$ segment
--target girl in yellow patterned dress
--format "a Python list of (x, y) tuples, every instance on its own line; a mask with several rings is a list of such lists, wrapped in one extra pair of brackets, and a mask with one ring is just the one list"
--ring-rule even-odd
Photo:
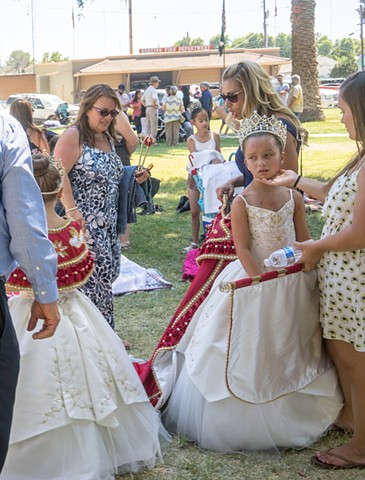
[(41, 342), (34, 341), (26, 328), (29, 318), (32, 296), (31, 286), (20, 268), (16, 269), (10, 277), (6, 285), (9, 292), (20, 292), (9, 299), (9, 306), (17, 333), (21, 356), (21, 367), (17, 389), (9, 451), (1, 477), (2, 480), (111, 480), (117, 472), (136, 471), (146, 466), (153, 467), (155, 463), (162, 460), (161, 441), (168, 436), (161, 424), (158, 412), (151, 406), (141, 383), (119, 337), (109, 326), (100, 312), (88, 298), (78, 289), (90, 276), (94, 267), (94, 261), (88, 249), (78, 222), (57, 216), (54, 207), (62, 187), (62, 178), (59, 170), (46, 155), (33, 155), (34, 174), (41, 190), (45, 205), (50, 238), (58, 255), (57, 277), (59, 290), (59, 308), (61, 319), (58, 332), (52, 337)]
[(365, 71), (359, 71), (346, 79), (341, 85), (339, 95), (339, 107), (342, 113), (341, 121), (345, 126), (351, 139), (357, 142), (358, 151), (352, 159), (335, 178), (325, 184), (315, 180), (303, 178), (289, 169), (271, 183), (279, 185), (297, 186), (302, 190), (317, 199), (324, 201), (323, 214), (326, 220), (320, 240), (309, 243), (298, 243), (307, 272), (318, 266), (320, 294), (320, 316), (328, 351), (336, 366), (344, 396), (345, 404), (337, 423), (338, 428), (353, 432), (353, 436), (348, 443), (324, 452), (316, 452), (311, 461), (320, 468), (333, 469), (365, 468), (365, 224), (364, 220), (365, 196)]

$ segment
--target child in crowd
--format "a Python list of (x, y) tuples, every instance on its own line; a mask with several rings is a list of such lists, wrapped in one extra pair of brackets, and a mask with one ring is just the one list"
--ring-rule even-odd
[(285, 187), (279, 189), (259, 181), (275, 179), (282, 167), (286, 137), (286, 128), (280, 120), (256, 114), (242, 122), (239, 133), (246, 164), (255, 179), (233, 202), (231, 214), (233, 238), (238, 259), (228, 264), (215, 281), (209, 294), (194, 315), (176, 350), (174, 360), (169, 367), (173, 374), (168, 375), (166, 362), (153, 365), (161, 385), (168, 377), (172, 383), (172, 393), (162, 417), (168, 429), (194, 440), (200, 447), (223, 452), (268, 450), (282, 448), (303, 448), (316, 441), (336, 420), (342, 407), (342, 400), (335, 371), (323, 347), (318, 317), (318, 297), (316, 293), (316, 274), (300, 272), (232, 291), (230, 295), (220, 289), (221, 285), (247, 277), (256, 277), (265, 272), (264, 261), (273, 250), (292, 244), (295, 240), (304, 241), (310, 239), (305, 219), (305, 207), (300, 193)]
[[(220, 139), (218, 134), (210, 131), (209, 128), (209, 119), (208, 112), (203, 108), (196, 108), (191, 113), (191, 123), (196, 129), (196, 133), (190, 136), (187, 141), (187, 145), (190, 153), (199, 152), (205, 150), (215, 150), (220, 153)], [(200, 195), (198, 188), (192, 174), (189, 172), (188, 179), (188, 196), (192, 221), (192, 241), (190, 245), (183, 250), (186, 252), (198, 247), (200, 223), (200, 208), (198, 203)]]
[(271, 183), (275, 185), (294, 185), (318, 200), (324, 201), (323, 214), (326, 220), (320, 240), (298, 245), (302, 252), (302, 260), (307, 271), (318, 266), (320, 297), (320, 318), (328, 351), (336, 366), (345, 400), (345, 404), (340, 417), (336, 423), (337, 428), (353, 432), (353, 436), (348, 443), (323, 452), (317, 452), (312, 460), (317, 466), (327, 469), (365, 468), (365, 319), (364, 310), (365, 288), (365, 235), (363, 215), (365, 204), (365, 71), (359, 71), (347, 78), (341, 85), (339, 93), (339, 107), (342, 112), (341, 121), (345, 126), (351, 139), (357, 142), (358, 151), (337, 176), (326, 184), (312, 179), (303, 178), (289, 169)]
[(20, 292), (9, 299), (9, 306), (18, 337), (21, 355), (21, 369), (18, 383), (9, 451), (1, 477), (3, 480), (18, 479), (111, 480), (117, 472), (137, 471), (145, 466), (152, 467), (162, 459), (160, 440), (169, 438), (161, 425), (159, 415), (150, 404), (143, 388), (119, 337), (109, 326), (97, 308), (78, 288), (88, 279), (94, 268), (93, 258), (87, 247), (79, 224), (70, 218), (57, 216), (54, 207), (62, 189), (62, 168), (46, 155), (38, 154), (33, 156), (34, 175), (41, 190), (45, 205), (50, 238), (58, 255), (59, 308), (61, 319), (57, 333), (52, 337), (39, 343), (34, 341), (26, 328), (29, 318), (33, 295), (30, 284), (20, 268), (14, 271), (6, 285), (9, 292)]

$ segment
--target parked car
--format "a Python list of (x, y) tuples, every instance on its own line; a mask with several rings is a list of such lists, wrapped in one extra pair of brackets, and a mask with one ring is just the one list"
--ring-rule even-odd
[[(20, 98), (24, 99), (28, 99), (34, 108), (33, 117), (35, 124), (43, 124), (49, 117), (54, 115), (60, 105), (66, 102), (56, 95), (49, 94), (27, 93), (23, 93), (21, 94), (14, 94), (9, 96), (6, 102), (7, 109), (11, 107), (10, 106), (15, 100)], [(70, 118), (72, 119), (76, 118), (79, 108), (78, 106), (72, 104), (68, 104), (68, 109)]]
[(323, 89), (322, 85), (319, 90), (320, 90), (321, 103), (322, 103), (323, 108), (330, 108), (337, 107), (338, 105), (338, 99), (339, 93), (337, 89), (335, 88), (324, 87)]

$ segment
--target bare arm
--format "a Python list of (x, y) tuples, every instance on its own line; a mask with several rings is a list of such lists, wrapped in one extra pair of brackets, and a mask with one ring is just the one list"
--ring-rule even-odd
[(323, 202), (327, 194), (323, 190), (325, 184), (317, 180), (300, 177), (298, 184), (296, 182), (298, 178), (298, 174), (291, 170), (280, 170), (280, 175), (271, 180), (261, 179), (263, 180), (257, 180), (258, 182), (269, 183), (272, 185), (292, 187), (298, 188), (306, 193), (311, 196)]
[(232, 232), (235, 248), (239, 259), (248, 276), (253, 277), (262, 273), (263, 271), (258, 264), (252, 255), (250, 249), (250, 237), (247, 214), (246, 207), (243, 201), (240, 197), (236, 197), (233, 202), (231, 212)]
[(116, 118), (117, 129), (126, 141), (126, 146), (129, 154), (132, 154), (136, 150), (139, 141), (137, 136), (134, 132), (130, 124), (127, 115), (122, 110)]
[(290, 133), (288, 131), (286, 144), (284, 152), (285, 152), (284, 160), (283, 165), (283, 169), (288, 170), (293, 170), (294, 172), (298, 172), (298, 155), (296, 150), (297, 146), (297, 141), (295, 137)]
[(333, 251), (342, 252), (355, 250), (365, 248), (365, 223), (363, 220), (363, 214), (365, 207), (365, 171), (363, 166), (358, 176), (358, 183), (353, 212), (351, 225), (332, 235), (316, 241), (302, 244), (297, 244), (302, 251), (302, 260), (305, 265), (305, 271), (312, 270), (316, 266), (324, 252), (329, 251)]
[(196, 152), (196, 148), (194, 138), (193, 140), (190, 136), (187, 141), (187, 146), (188, 148), (190, 153)]
[[(81, 146), (79, 142), (79, 133), (77, 129), (78, 128), (70, 127), (62, 134), (56, 145), (54, 154), (56, 159), (61, 160), (65, 169), (65, 173), (63, 181), (63, 186), (61, 198), (61, 201), (66, 211), (75, 208), (76, 204), (73, 195), (71, 186), (68, 175), (71, 170), (78, 160), (81, 155)], [(85, 223), (83, 218), (78, 209), (76, 209), (66, 213), (75, 220), (79, 222), (83, 229), (85, 227)]]
[(221, 201), (223, 200), (223, 196), (226, 192), (227, 193), (229, 198), (233, 198), (234, 190), (237, 187), (242, 187), (244, 184), (244, 177), (245, 176), (241, 175), (234, 178), (222, 185), (217, 188), (216, 191), (217, 198)]
[(220, 136), (216, 133), (214, 131), (214, 138), (216, 146), (216, 150), (219, 152), (221, 152), (220, 145)]
[(302, 196), (298, 191), (294, 191), (293, 196), (295, 204), (294, 217), (294, 222), (296, 237), (297, 242), (302, 242), (310, 239), (311, 237), (308, 228), (306, 220), (305, 205)]

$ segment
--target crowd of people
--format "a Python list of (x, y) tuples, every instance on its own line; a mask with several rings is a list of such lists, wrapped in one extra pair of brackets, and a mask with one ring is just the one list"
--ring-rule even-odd
[[(300, 122), (300, 77), (293, 75), (290, 90), (280, 77), (275, 89), (268, 74), (257, 63), (246, 61), (226, 67), (221, 81), (221, 113), (226, 125), (238, 135), (239, 143), (235, 158), (239, 175), (218, 186), (216, 194), (225, 207), (214, 218), (201, 249), (197, 274), (157, 346), (151, 360), (132, 363), (114, 329), (112, 283), (119, 274), (121, 243), (128, 241), (129, 215), (121, 215), (121, 204), (128, 202), (129, 192), (149, 179), (149, 171), (124, 164), (115, 147), (122, 144), (127, 161), (140, 142), (127, 114), (131, 105), (136, 129), (144, 130), (156, 143), (160, 103), (156, 92), (161, 80), (153, 75), (148, 88), (131, 99), (121, 83), (117, 92), (105, 83), (90, 86), (82, 99), (76, 121), (64, 131), (56, 143), (53, 157), (42, 131), (33, 124), (31, 105), (25, 100), (16, 100), (10, 114), (0, 113), (0, 322), (0, 470), (4, 479), (40, 478), (111, 479), (115, 473), (132, 472), (161, 463), (172, 432), (188, 437), (203, 448), (221, 452), (278, 451), (284, 448), (306, 448), (332, 428), (353, 432), (347, 443), (313, 455), (312, 464), (325, 469), (365, 468), (365, 329), (364, 316), (365, 274), (364, 270), (365, 236), (362, 219), (365, 185), (364, 161), (365, 155), (365, 71), (357, 72), (342, 83), (339, 95), (341, 119), (358, 148), (352, 160), (327, 184), (298, 175), (298, 155), (305, 131)], [(180, 126), (188, 121), (192, 129), (186, 143), (189, 155), (213, 152), (207, 164), (220, 163), (220, 135), (209, 130), (213, 104), (207, 81), (194, 92), (171, 85), (163, 103), (166, 143), (172, 147), (178, 143)], [(294, 244), (301, 252), (300, 266), (277, 279), (265, 266), (264, 259), (274, 250)], [(325, 222), (320, 240), (311, 240), (306, 222), (303, 192), (324, 202)], [(193, 169), (188, 172), (188, 194), (192, 217), (192, 243), (188, 249), (199, 244), (199, 189)], [(235, 289), (229, 296), (222, 286), (247, 277), (263, 280), (259, 285)], [(39, 331), (29, 336), (39, 321), (44, 321)], [(232, 202), (230, 214), (225, 208), (228, 197)]]

